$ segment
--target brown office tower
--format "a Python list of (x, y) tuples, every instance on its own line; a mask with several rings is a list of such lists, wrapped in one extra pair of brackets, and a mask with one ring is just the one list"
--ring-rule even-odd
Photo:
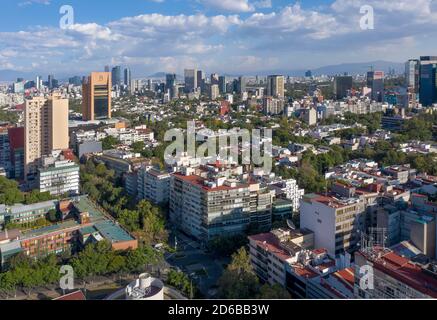
[(36, 97), (26, 100), (24, 118), (25, 122), (24, 131), (24, 166), (26, 179), (31, 175), (36, 175), (42, 156), (50, 154), (54, 150), (59, 150), (68, 149), (69, 143), (68, 123), (69, 109), (69, 103), (68, 99), (62, 98), (60, 94), (55, 93), (47, 99), (43, 97)]
[(111, 89), (112, 91), (111, 73), (107, 72), (93, 72), (83, 84), (83, 104), (82, 106), (83, 120), (88, 121), (107, 119), (111, 119)]

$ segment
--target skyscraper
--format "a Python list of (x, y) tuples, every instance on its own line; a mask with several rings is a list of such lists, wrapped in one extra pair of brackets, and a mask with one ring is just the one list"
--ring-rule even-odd
[(91, 121), (111, 118), (111, 92), (112, 88), (111, 79), (111, 74), (103, 72), (93, 72), (83, 84), (83, 102), (82, 106), (83, 118), (84, 120)]
[(424, 56), (420, 58), (420, 90), (419, 88), (420, 96), (420, 103), (424, 106), (430, 106), (435, 103), (437, 103), (437, 56)]
[(69, 107), (68, 99), (62, 98), (60, 94), (55, 93), (47, 99), (43, 97), (35, 97), (26, 101), (25, 105), (24, 120), (24, 136), (25, 146), (24, 155), (25, 161), (24, 165), (25, 169), (25, 177), (28, 179), (36, 174), (42, 156), (50, 153), (54, 150), (58, 150), (67, 149), (69, 145), (68, 122)]
[(239, 90), (237, 90), (239, 94), (242, 94), (247, 91), (246, 87), (247, 81), (246, 83), (246, 78), (242, 76), (240, 76), (238, 80), (238, 85), (237, 83), (238, 88), (237, 89)]
[(184, 70), (185, 86), (185, 90), (188, 94), (189, 93), (193, 91), (198, 87), (198, 73), (196, 69), (186, 69)]
[(176, 84), (176, 74), (166, 74), (166, 89), (169, 90)]
[(130, 85), (131, 87), (131, 70), (129, 68), (125, 68), (124, 73), (124, 84), (129, 87)]
[(371, 71), (367, 73), (367, 86), (371, 88), (372, 90), (372, 100), (376, 101), (377, 102), (384, 102), (385, 97), (384, 88), (384, 80), (385, 76), (383, 71)]
[(206, 77), (204, 72), (200, 70), (198, 70), (197, 73), (197, 84), (196, 88), (200, 88), (201, 92), (204, 93), (205, 93), (206, 89)]
[(110, 72), (110, 68), (107, 64), (104, 68), (104, 72)]
[(226, 93), (227, 91), (227, 84), (226, 77), (224, 76), (220, 76), (219, 79), (219, 90), (221, 94)]
[(284, 76), (278, 75), (272, 75), (267, 77), (267, 95), (270, 96), (283, 99), (285, 95), (284, 93), (285, 89), (284, 88), (285, 80)]
[(418, 92), (419, 88), (420, 70), (420, 61), (416, 59), (409, 59), (405, 64), (405, 75), (406, 79), (407, 87), (410, 88), (414, 89), (414, 92)]
[(334, 93), (337, 99), (339, 100), (347, 97), (349, 92), (352, 90), (353, 80), (352, 76), (336, 76), (334, 82)]
[(121, 85), (122, 83), (122, 75), (121, 66), (117, 66), (112, 69), (112, 85)]
[(210, 78), (211, 85), (218, 84), (219, 84), (219, 75), (217, 73), (213, 73), (212, 75), (211, 73), (211, 80)]
[(49, 75), (48, 78), (48, 87), (49, 89), (53, 89), (54, 87), (54, 75)]

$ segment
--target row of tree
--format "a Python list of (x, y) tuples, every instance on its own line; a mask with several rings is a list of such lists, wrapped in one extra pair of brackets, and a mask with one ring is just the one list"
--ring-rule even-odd
[(28, 204), (32, 204), (45, 201), (51, 200), (56, 197), (51, 196), (49, 192), (42, 193), (37, 190), (33, 190), (28, 193), (21, 192), (17, 182), (13, 180), (7, 179), (6, 177), (0, 176), (0, 204), (12, 205), (20, 203)]
[(76, 255), (65, 259), (52, 255), (36, 260), (30, 258), (24, 254), (19, 254), (11, 258), (9, 265), (9, 270), (0, 274), (0, 291), (7, 296), (16, 293), (19, 288), (30, 295), (35, 288), (58, 284), (61, 276), (60, 271), (61, 265), (71, 265), (73, 269), (75, 279), (81, 279), (85, 280), (90, 277), (106, 275), (119, 274), (141, 273), (145, 270), (147, 265), (156, 264), (163, 260), (163, 255), (149, 247), (141, 247), (135, 250), (119, 251), (112, 250), (111, 244), (106, 241), (102, 241), (95, 244), (88, 244), (83, 251)]
[(167, 233), (165, 229), (165, 210), (153, 205), (149, 202), (143, 200), (138, 203), (129, 197), (121, 186), (120, 180), (116, 178), (113, 170), (108, 170), (104, 164), (96, 164), (90, 159), (85, 165), (81, 166), (81, 174), (82, 192), (88, 195), (97, 202), (125, 227), (136, 235), (140, 240), (146, 244), (150, 244), (167, 241)]
[(252, 267), (250, 261), (250, 257), (245, 247), (241, 247), (237, 252), (232, 255), (232, 260), (221, 277), (218, 282), (218, 292), (219, 298), (228, 299), (290, 299), (291, 297), (289, 293), (282, 287), (278, 285), (260, 284), (259, 280)]

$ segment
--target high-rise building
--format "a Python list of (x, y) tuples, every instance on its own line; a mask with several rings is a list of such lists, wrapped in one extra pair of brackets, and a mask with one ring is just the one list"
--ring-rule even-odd
[(265, 115), (278, 115), (283, 113), (284, 111), (284, 101), (281, 99), (275, 98), (270, 96), (266, 96), (264, 97), (263, 98), (263, 111)]
[(126, 86), (130, 86), (131, 84), (131, 72), (130, 68), (125, 68), (124, 73), (124, 83)]
[(197, 174), (191, 173), (189, 169), (186, 173), (176, 173), (172, 175), (170, 187), (170, 218), (174, 225), (193, 237), (206, 242), (216, 237), (233, 235), (245, 233), (249, 227), (262, 231), (271, 229), (272, 201), (272, 194), (258, 183), (252, 182), (248, 183), (240, 181), (210, 178), (206, 179)]
[(225, 76), (220, 76), (219, 79), (219, 90), (221, 94), (223, 94), (227, 92), (227, 86), (226, 88), (227, 83), (226, 78)]
[(420, 90), (419, 88), (420, 96), (420, 103), (424, 106), (430, 106), (435, 103), (437, 103), (437, 56), (422, 56), (420, 59)]
[(184, 73), (185, 83), (185, 90), (188, 94), (189, 93), (193, 91), (198, 88), (198, 71), (195, 69), (185, 69)]
[(121, 66), (115, 66), (112, 70), (112, 85), (116, 86), (117, 85), (121, 85), (122, 83), (122, 71)]
[(110, 72), (110, 68), (107, 64), (104, 68), (104, 72)]
[(10, 150), (11, 163), (12, 167), (11, 173), (11, 177), (17, 180), (24, 180), (24, 155), (25, 151), (24, 138), (24, 127), (17, 127), (15, 128), (9, 128), (8, 131)]
[(7, 177), (10, 177), (12, 169), (10, 150), (10, 142), (8, 129), (0, 127), (0, 171), (4, 170), (6, 174)]
[(312, 72), (313, 71), (309, 70), (305, 72), (305, 77), (310, 78), (312, 77)]
[(283, 99), (285, 95), (285, 91), (284, 87), (285, 83), (285, 79), (284, 76), (278, 75), (272, 75), (267, 77), (267, 95), (270, 96)]
[(24, 158), (25, 178), (28, 179), (35, 175), (41, 160), (42, 156), (49, 154), (54, 150), (59, 150), (68, 149), (69, 145), (68, 122), (69, 108), (68, 99), (63, 98), (60, 94), (55, 93), (47, 99), (43, 97), (35, 97), (26, 101), (25, 105), (24, 120), (25, 124), (24, 135), (25, 147)]
[(219, 88), (218, 84), (211, 84), (210, 87), (210, 99), (212, 100), (216, 100), (219, 96)]
[(167, 90), (171, 90), (176, 84), (176, 74), (166, 74), (166, 88)]
[(350, 251), (356, 249), (360, 241), (360, 232), (363, 228), (364, 201), (353, 198), (344, 199), (340, 200), (331, 195), (311, 194), (307, 194), (302, 199), (300, 205), (300, 224), (301, 228), (309, 229), (315, 233), (315, 247), (327, 249), (329, 254), (336, 256)]
[(41, 76), (37, 76), (36, 79), (36, 89), (39, 90), (41, 89), (42, 85), (42, 78)]
[(246, 87), (247, 83), (246, 78), (242, 76), (240, 77), (239, 78), (237, 84), (237, 92), (240, 94), (242, 94), (247, 91)]
[(24, 92), (24, 82), (16, 82), (16, 84), (15, 82), (13, 86), (14, 92), (14, 93), (19, 94), (25, 93)]
[(367, 86), (372, 89), (372, 100), (376, 101), (377, 102), (384, 102), (385, 97), (384, 86), (384, 81), (385, 75), (383, 71), (371, 71), (367, 73)]
[(111, 73), (93, 72), (83, 84), (83, 102), (82, 106), (83, 118), (84, 120), (91, 121), (111, 118), (111, 92), (112, 88), (111, 79)]
[(213, 73), (212, 75), (211, 73), (211, 80), (210, 78), (211, 85), (217, 84), (218, 86), (219, 82), (219, 75), (217, 73)]
[(414, 92), (418, 92), (419, 88), (420, 72), (420, 61), (416, 59), (409, 59), (405, 64), (405, 75), (406, 79), (407, 87), (410, 88), (414, 89)]
[(54, 76), (55, 75), (49, 75), (48, 78), (48, 87), (49, 89), (53, 89), (55, 84), (54, 81), (55, 81)]
[(336, 97), (338, 100), (346, 98), (349, 95), (353, 85), (353, 80), (352, 76), (336, 76), (334, 82), (334, 93)]

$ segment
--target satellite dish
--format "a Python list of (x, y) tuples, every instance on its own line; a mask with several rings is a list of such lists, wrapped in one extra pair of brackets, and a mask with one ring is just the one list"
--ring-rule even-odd
[(289, 219), (287, 219), (287, 223), (288, 227), (292, 230), (296, 230), (297, 229), (293, 222)]

